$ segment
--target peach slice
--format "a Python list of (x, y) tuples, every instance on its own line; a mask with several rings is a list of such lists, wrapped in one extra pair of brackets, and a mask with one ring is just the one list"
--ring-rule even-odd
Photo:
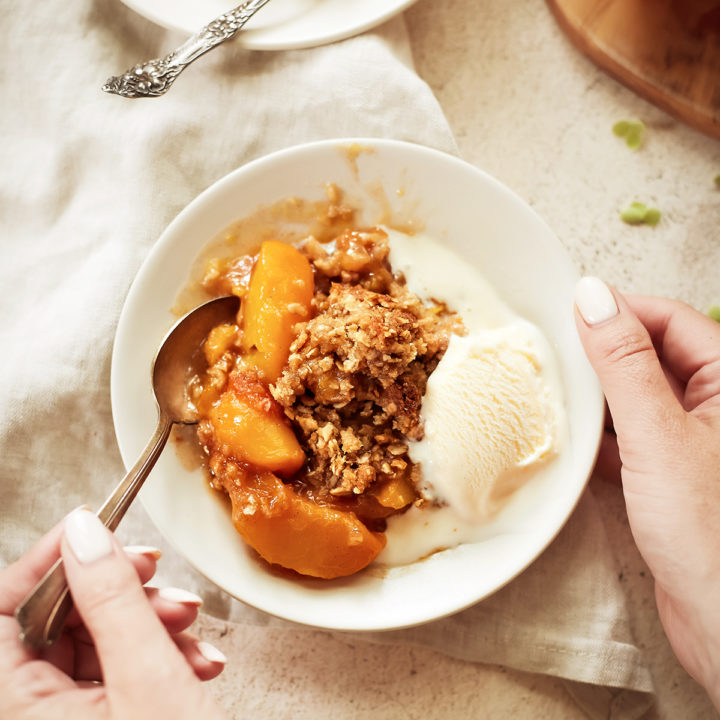
[(243, 304), (243, 332), (242, 345), (249, 363), (258, 369), (269, 383), (276, 382), (287, 360), (290, 346), (295, 336), (293, 328), (296, 323), (310, 318), (310, 311), (314, 290), (313, 270), (307, 258), (291, 245), (277, 241), (266, 241), (262, 245), (250, 278), (248, 292)]
[(226, 489), (231, 499), (233, 524), (246, 543), (255, 549), (266, 561), (295, 571), (304, 575), (327, 579), (338, 578), (354, 574), (372, 562), (386, 544), (384, 535), (370, 531), (353, 512), (339, 510), (330, 506), (320, 505), (299, 494), (271, 473), (256, 473), (246, 472), (234, 484), (226, 483)]
[(261, 381), (255, 376), (244, 373), (232, 373), (228, 387), (212, 407), (208, 415), (217, 444), (222, 448), (224, 453), (242, 462), (289, 477), (301, 467), (305, 459), (304, 453), (281, 408)]

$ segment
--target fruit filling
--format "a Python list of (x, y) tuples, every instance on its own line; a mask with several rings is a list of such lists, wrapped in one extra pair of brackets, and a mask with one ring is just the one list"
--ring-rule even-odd
[(202, 348), (209, 367), (189, 381), (189, 396), (199, 413), (198, 438), (206, 456), (211, 486), (230, 496), (233, 524), (246, 543), (266, 561), (304, 575), (330, 579), (350, 575), (369, 565), (385, 546), (386, 518), (425, 502), (419, 487), (419, 469), (410, 459), (407, 442), (422, 439), (421, 403), (429, 377), (447, 348), (451, 334), (463, 332), (462, 322), (441, 303), (424, 303), (407, 288), (404, 278), (390, 267), (388, 234), (381, 228), (361, 229), (349, 226), (322, 241), (311, 235), (293, 243), (263, 240), (256, 252), (209, 263), (204, 286), (212, 295), (230, 291), (243, 299), (236, 323), (214, 327)]

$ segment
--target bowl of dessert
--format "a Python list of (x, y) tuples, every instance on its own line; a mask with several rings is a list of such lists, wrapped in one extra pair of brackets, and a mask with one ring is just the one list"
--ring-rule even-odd
[(131, 466), (152, 432), (157, 417), (148, 372), (160, 340), (179, 316), (208, 299), (231, 294), (241, 298), (238, 316), (213, 328), (197, 350), (198, 363), (188, 370), (185, 392), (198, 424), (178, 429), (139, 495), (145, 508), (164, 536), (195, 569), (235, 598), (277, 617), (322, 628), (359, 631), (392, 629), (420, 624), (457, 612), (483, 599), (517, 576), (548, 546), (571, 514), (591, 474), (602, 429), (603, 396), (575, 333), (572, 298), (578, 274), (558, 238), (527, 204), (495, 179), (453, 156), (416, 144), (382, 139), (336, 139), (292, 147), (248, 163), (211, 186), (180, 213), (153, 247), (132, 285), (119, 322), (113, 354), (111, 388), (116, 433), (124, 462)]

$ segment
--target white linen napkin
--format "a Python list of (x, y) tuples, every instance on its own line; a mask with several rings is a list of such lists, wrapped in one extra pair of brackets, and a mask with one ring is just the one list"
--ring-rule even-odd
[[(164, 54), (184, 38), (156, 27), (113, 0), (73, 3), (49, 0), (39, 4), (8, 4), (3, 10), (6, 35), (0, 67), (0, 90), (3, 102), (0, 187), (2, 308), (3, 371), (0, 375), (0, 527), (0, 561), (9, 563), (66, 513), (83, 502), (97, 507), (124, 472), (113, 433), (109, 389), (110, 354), (115, 327), (128, 287), (153, 242), (178, 211), (214, 181), (250, 159), (299, 142), (342, 136), (390, 137), (418, 142), (456, 154), (454, 138), (430, 89), (415, 73), (403, 18), (347, 41), (305, 51), (252, 53), (227, 43), (189, 68), (164, 98), (130, 101), (101, 93), (104, 80), (139, 61)], [(611, 552), (593, 496), (588, 491), (564, 531), (537, 562), (499, 593), (463, 613), (419, 628), (361, 637), (367, 641), (422, 644), (466, 660), (495, 663), (565, 678), (578, 702), (594, 717), (635, 719), (647, 708), (652, 686), (640, 649), (633, 642)], [(136, 504), (118, 532), (125, 543), (158, 544), (165, 552), (158, 581), (193, 588), (204, 595), (206, 611), (236, 623), (282, 624), (227, 597), (198, 576), (166, 544)]]

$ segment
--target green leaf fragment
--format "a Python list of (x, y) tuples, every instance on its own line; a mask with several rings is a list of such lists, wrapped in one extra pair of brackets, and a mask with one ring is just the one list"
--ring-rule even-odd
[(644, 224), (654, 226), (658, 224), (661, 218), (661, 212), (656, 208), (647, 208), (645, 204), (637, 201), (634, 201), (626, 208), (620, 212), (621, 220), (627, 224), (636, 225)]
[(642, 133), (634, 129), (629, 131), (626, 136), (626, 143), (627, 147), (633, 150), (637, 150), (641, 146), (642, 142)]
[(648, 208), (645, 214), (644, 221), (646, 225), (654, 226), (658, 224), (661, 218), (661, 212), (656, 208)]
[(642, 145), (646, 127), (641, 121), (633, 121), (623, 120), (615, 123), (612, 129), (613, 133), (617, 136), (625, 139), (626, 144), (631, 150), (636, 150)]
[(714, 305), (709, 308), (708, 312), (708, 316), (720, 324), (720, 306)]
[(720, 187), (720, 174), (719, 174), (715, 176), (713, 181), (716, 186), (719, 187)]
[(626, 208), (621, 213), (621, 219), (626, 222), (631, 223), (642, 223), (647, 212), (647, 207), (641, 202), (634, 201)]
[(628, 121), (622, 120), (615, 123), (612, 128), (612, 132), (619, 137), (625, 137), (632, 124)]

